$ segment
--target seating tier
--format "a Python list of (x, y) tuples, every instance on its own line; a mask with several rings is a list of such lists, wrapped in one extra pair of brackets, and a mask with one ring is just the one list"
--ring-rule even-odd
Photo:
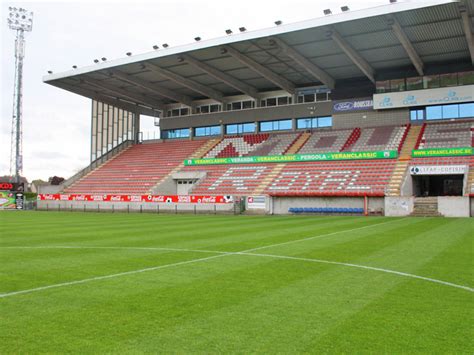
[(473, 141), (474, 121), (463, 121), (461, 122), (454, 122), (432, 123), (426, 125), (422, 136), (420, 142), (418, 149), (437, 148), (445, 148), (468, 147), (473, 146)]
[(66, 193), (116, 193), (133, 194), (146, 193), (164, 177), (202, 146), (208, 140), (199, 140), (195, 141), (183, 140), (177, 141), (170, 141), (163, 143), (154, 143), (134, 145), (99, 167), (65, 190)]

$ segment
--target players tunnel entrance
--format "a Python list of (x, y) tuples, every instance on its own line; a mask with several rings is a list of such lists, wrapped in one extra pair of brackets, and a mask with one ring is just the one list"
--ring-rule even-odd
[(417, 197), (446, 196), (463, 196), (463, 185), (464, 175), (423, 175), (421, 176), (413, 176), (413, 181), (414, 195)]

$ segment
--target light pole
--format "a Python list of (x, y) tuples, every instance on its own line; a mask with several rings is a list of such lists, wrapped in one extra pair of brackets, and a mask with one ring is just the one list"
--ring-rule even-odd
[(7, 21), (10, 29), (16, 31), (15, 50), (15, 74), (13, 98), (13, 109), (12, 120), (11, 143), (10, 174), (15, 175), (15, 182), (20, 183), (20, 179), (22, 171), (22, 95), (23, 63), (25, 52), (25, 44), (24, 33), (32, 31), (33, 17), (33, 13), (22, 8), (9, 7), (9, 15)]

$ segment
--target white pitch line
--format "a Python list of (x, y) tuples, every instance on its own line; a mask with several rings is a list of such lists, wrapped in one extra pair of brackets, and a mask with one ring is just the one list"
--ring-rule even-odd
[(474, 288), (436, 279), (426, 277), (408, 273), (387, 269), (363, 265), (333, 261), (317, 259), (296, 257), (276, 255), (272, 254), (263, 254), (240, 252), (235, 254), (239, 255), (243, 255), (274, 258), (301, 261), (319, 263), (330, 264), (351, 267), (382, 272), (387, 273), (393, 274), (406, 277), (418, 279), (431, 282), (453, 287), (465, 290), (470, 292), (474, 292)]
[[(401, 220), (402, 219), (380, 223), (362, 227), (315, 236), (306, 238), (249, 249), (238, 252), (228, 252), (205, 250), (201, 250), (170, 248), (151, 248), (130, 247), (134, 249), (151, 250), (163, 250), (183, 252), (192, 252), (215, 253), (219, 254), (209, 257), (196, 259), (153, 267), (113, 274), (101, 276), (80, 280), (56, 284), (29, 289), (0, 294), (0, 298), (10, 297), (16, 295), (30, 293), (60, 287), (86, 283), (88, 282), (130, 275), (172, 267), (194, 263), (213, 259), (229, 255), (243, 255), (269, 257), (284, 259), (291, 259), (303, 261), (308, 261), (360, 268), (383, 272), (420, 279), (458, 288), (473, 292), (472, 288), (443, 281), (410, 274), (391, 270), (361, 265), (322, 260), (280, 256), (276, 255), (250, 253), (252, 251), (298, 242), (305, 241), (351, 231), (368, 228)], [(74, 247), (70, 246), (64, 247), (53, 246), (50, 248), (64, 249), (86, 248), (107, 249), (111, 248), (118, 249), (124, 249), (128, 247)], [(23, 247), (16, 247), (25, 249), (28, 248), (41, 248), (46, 249), (46, 246), (32, 247)], [(5, 248), (16, 248), (14, 247), (2, 247)]]

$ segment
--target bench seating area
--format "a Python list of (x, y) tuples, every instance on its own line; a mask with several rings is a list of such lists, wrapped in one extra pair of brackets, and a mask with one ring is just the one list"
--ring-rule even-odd
[(438, 148), (445, 148), (468, 147), (473, 146), (474, 121), (462, 121), (460, 122), (456, 122), (430, 123), (425, 125), (419, 145), (417, 149)]
[(287, 164), (269, 185), (266, 189), (265, 193), (272, 195), (311, 196), (339, 195), (340, 196), (356, 196), (361, 195), (384, 196), (394, 168), (396, 163), (396, 159), (388, 159), (386, 160), (354, 161), (331, 161), (307, 163), (297, 163)]
[(108, 193), (119, 194), (139, 194), (146, 193), (164, 177), (202, 146), (208, 140), (198, 140), (196, 141), (184, 140), (178, 141), (170, 141), (159, 143), (151, 143), (134, 145), (130, 147), (102, 165), (78, 181), (64, 191), (66, 193), (75, 193), (104, 194)]
[(264, 178), (272, 171), (274, 164), (240, 164), (236, 165), (223, 165), (201, 166), (190, 166), (186, 167), (181, 171), (201, 171), (206, 173), (206, 177), (201, 180), (194, 188), (191, 193), (197, 195), (247, 195), (252, 194), (261, 183), (262, 179)]
[(206, 154), (204, 158), (224, 158), (233, 157), (254, 156), (283, 155), (302, 133), (294, 133), (268, 134), (260, 134), (228, 137), (224, 138), (212, 149)]
[(288, 212), (298, 214), (305, 213), (319, 213), (342, 214), (360, 214), (364, 213), (364, 209), (362, 208), (344, 208), (324, 207), (316, 208), (308, 207), (300, 208), (296, 207), (292, 207), (288, 209)]
[(353, 129), (346, 129), (342, 130), (324, 130), (312, 132), (311, 136), (301, 148), (298, 152), (298, 154), (311, 154), (316, 153), (337, 152), (341, 151), (341, 150), (353, 132)]
[(407, 124), (402, 126), (384, 126), (361, 129), (361, 134), (357, 141), (346, 150), (348, 151), (370, 151), (393, 150), (399, 150), (404, 135), (409, 126)]

